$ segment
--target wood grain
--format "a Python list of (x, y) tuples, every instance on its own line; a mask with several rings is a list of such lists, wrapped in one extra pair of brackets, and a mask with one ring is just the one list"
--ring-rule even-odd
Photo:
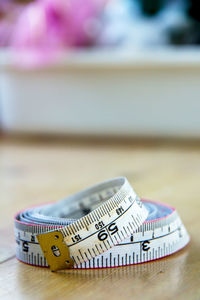
[[(93, 143), (75, 143), (71, 141), (63, 143), (45, 142), (28, 142), (0, 138), (0, 234), (1, 238), (0, 259), (0, 299), (102, 299), (106, 298), (115, 299), (173, 299), (200, 299), (200, 238), (199, 234), (200, 222), (200, 145), (194, 145), (156, 142), (123, 144)], [(134, 266), (97, 270), (71, 270), (53, 273), (46, 269), (38, 268), (26, 265), (17, 261), (14, 256), (13, 219), (14, 213), (29, 206), (58, 200), (70, 194), (97, 182), (120, 175), (127, 176), (137, 193), (143, 197), (167, 203), (176, 207), (191, 236), (191, 243), (184, 249), (175, 255), (153, 262)]]

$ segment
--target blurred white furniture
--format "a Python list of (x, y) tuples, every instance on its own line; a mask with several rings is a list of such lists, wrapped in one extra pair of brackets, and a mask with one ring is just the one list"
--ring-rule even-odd
[(16, 132), (53, 133), (107, 135), (146, 136), (167, 136), (200, 137), (200, 51), (190, 48), (183, 50), (179, 48), (166, 49), (162, 48), (142, 51), (116, 49), (81, 50), (64, 55), (53, 65), (34, 70), (21, 70), (14, 65), (12, 54), (8, 51), (0, 52), (0, 88), (1, 114), (2, 124), (5, 130)]

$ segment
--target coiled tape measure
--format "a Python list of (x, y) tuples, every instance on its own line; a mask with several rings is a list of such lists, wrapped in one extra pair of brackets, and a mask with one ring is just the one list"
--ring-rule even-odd
[(44, 267), (49, 267), (53, 271), (69, 268), (75, 268), (80, 269), (114, 267), (141, 263), (164, 257), (173, 253), (183, 248), (189, 241), (189, 236), (179, 216), (174, 208), (158, 203), (146, 200), (140, 200), (125, 177), (120, 177), (103, 182), (71, 196), (54, 204), (50, 204), (32, 208), (22, 211), (15, 216), (16, 255), (19, 260), (28, 264)]

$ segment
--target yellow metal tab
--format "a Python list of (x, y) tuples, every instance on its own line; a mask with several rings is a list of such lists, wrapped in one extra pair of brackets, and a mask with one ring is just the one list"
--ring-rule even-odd
[(56, 230), (38, 235), (37, 236), (38, 241), (40, 245), (51, 271), (55, 271), (64, 269), (71, 268), (73, 267), (74, 263), (70, 256), (69, 251), (69, 249), (65, 243), (63, 237), (62, 233), (60, 231)]

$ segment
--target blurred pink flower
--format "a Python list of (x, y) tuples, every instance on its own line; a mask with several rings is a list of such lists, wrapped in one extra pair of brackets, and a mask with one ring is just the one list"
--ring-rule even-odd
[(12, 44), (17, 51), (17, 53), (20, 53), (19, 60), (23, 59), (24, 64), (35, 65), (48, 62), (60, 50), (70, 47), (84, 46), (94, 44), (101, 27), (100, 16), (105, 5), (108, 0), (37, 0), (34, 2), (29, 4), (25, 7), (18, 20), (12, 35)]
[(8, 46), (10, 45), (11, 37), (14, 26), (14, 24), (20, 13), (23, 5), (17, 4), (12, 0), (0, 0), (0, 47)]
[(1, 15), (8, 12), (8, 10), (12, 7), (13, 3), (12, 0), (0, 0), (0, 15)]

